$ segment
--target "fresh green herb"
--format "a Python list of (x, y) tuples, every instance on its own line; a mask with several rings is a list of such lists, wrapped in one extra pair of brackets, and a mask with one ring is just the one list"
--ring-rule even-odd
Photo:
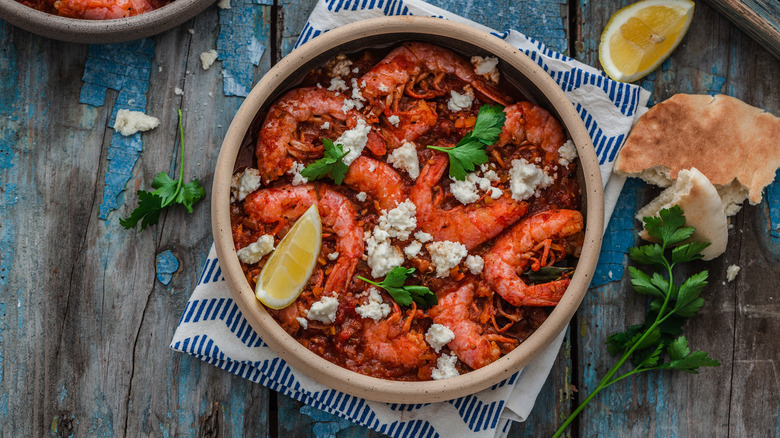
[(181, 166), (178, 180), (173, 180), (166, 172), (160, 172), (154, 179), (151, 186), (157, 190), (151, 192), (140, 190), (136, 193), (140, 199), (138, 205), (127, 218), (120, 219), (120, 224), (127, 229), (135, 228), (140, 219), (141, 227), (139, 232), (144, 230), (147, 226), (157, 224), (162, 210), (173, 203), (184, 205), (189, 214), (193, 211), (192, 206), (205, 196), (205, 190), (200, 184), (197, 179), (189, 183), (183, 183), (184, 158), (185, 146), (181, 110), (178, 110), (179, 126), (181, 141)]
[(544, 266), (537, 271), (529, 270), (523, 273), (528, 276), (529, 281), (534, 284), (545, 283), (561, 279), (564, 275), (573, 272), (575, 268), (567, 267)]
[(437, 296), (427, 287), (418, 285), (403, 285), (406, 280), (415, 270), (414, 268), (406, 268), (398, 266), (390, 271), (381, 283), (377, 283), (363, 277), (359, 276), (357, 278), (379, 287), (385, 289), (398, 304), (403, 305), (411, 305), (413, 301), (422, 307), (428, 307), (438, 304)]
[(308, 165), (301, 173), (301, 175), (311, 181), (322, 178), (326, 176), (330, 176), (337, 186), (341, 184), (349, 168), (342, 160), (350, 151), (344, 152), (341, 144), (334, 144), (331, 140), (324, 138), (322, 139), (325, 150), (324, 157)]
[[(645, 228), (650, 235), (662, 243), (630, 248), (629, 255), (636, 262), (654, 267), (658, 270), (650, 275), (633, 267), (628, 267), (635, 292), (652, 297), (645, 324), (630, 326), (626, 331), (613, 334), (607, 340), (608, 350), (613, 356), (621, 355), (620, 359), (609, 371), (590, 395), (573, 411), (556, 432), (553, 438), (560, 436), (573, 420), (594, 397), (600, 391), (632, 375), (653, 370), (678, 370), (698, 375), (698, 368), (720, 366), (719, 362), (701, 351), (690, 352), (687, 339), (682, 334), (682, 328), (686, 321), (700, 309), (704, 302), (700, 295), (707, 283), (708, 271), (702, 271), (688, 278), (678, 286), (673, 279), (673, 269), (676, 265), (702, 258), (701, 252), (709, 243), (690, 242), (671, 249), (671, 260), (665, 256), (667, 250), (687, 239), (693, 232), (695, 228), (685, 226), (685, 219), (680, 208), (676, 206), (660, 211), (660, 217), (644, 217)], [(633, 365), (633, 369), (617, 377), (614, 376), (629, 358)]]
[(486, 146), (494, 144), (498, 139), (506, 119), (503, 105), (483, 105), (479, 110), (473, 130), (467, 134), (453, 147), (447, 147), (427, 146), (428, 148), (447, 153), (450, 159), (449, 174), (452, 178), (463, 181), (466, 177), (467, 173), (475, 171), (475, 166), (487, 163), (489, 158), (485, 150)]

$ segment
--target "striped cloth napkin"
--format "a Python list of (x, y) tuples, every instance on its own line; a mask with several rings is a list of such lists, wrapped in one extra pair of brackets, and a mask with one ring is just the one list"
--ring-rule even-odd
[[(276, 355), (252, 329), (231, 298), (212, 245), (203, 273), (186, 307), (171, 343), (172, 349), (190, 354), (204, 361), (291, 397), (304, 403), (393, 437), (505, 437), (513, 421), (525, 421), (560, 349), (563, 333), (538, 357), (510, 378), (476, 394), (444, 402), (419, 405), (390, 404), (363, 400), (323, 386), (292, 368)], [(362, 19), (391, 15), (433, 16), (464, 23), (493, 34), (520, 49), (546, 70), (566, 93), (581, 116), (592, 138), (600, 163), (605, 189), (606, 215), (610, 217), (625, 179), (612, 175), (612, 165), (618, 151), (634, 122), (646, 109), (649, 93), (639, 87), (610, 80), (599, 71), (546, 48), (543, 44), (514, 30), (499, 32), (418, 0), (320, 0), (302, 31), (296, 47), (335, 27)]]

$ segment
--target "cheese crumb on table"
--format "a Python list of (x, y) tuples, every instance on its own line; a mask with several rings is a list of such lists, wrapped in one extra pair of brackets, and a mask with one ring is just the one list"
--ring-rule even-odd
[(529, 198), (536, 193), (538, 189), (546, 188), (551, 185), (554, 180), (540, 168), (522, 158), (521, 159), (512, 161), (512, 167), (510, 170), (510, 188), (513, 200), (522, 201)]
[(337, 298), (339, 294), (335, 294), (332, 296), (326, 296), (317, 302), (313, 303), (307, 314), (307, 318), (310, 320), (314, 320), (329, 324), (335, 322), (339, 303)]
[(484, 259), (480, 256), (476, 255), (468, 255), (465, 261), (466, 266), (472, 274), (477, 275), (481, 273), (484, 267)]
[(159, 119), (139, 111), (132, 111), (124, 109), (120, 109), (117, 113), (113, 128), (124, 136), (129, 136), (139, 132), (147, 131), (156, 128), (160, 123)]
[(246, 196), (259, 188), (261, 184), (261, 177), (258, 169), (252, 168), (248, 168), (243, 171), (234, 175), (233, 175), (231, 183), (231, 202), (242, 201), (246, 198)]
[(218, 8), (223, 9), (231, 9), (231, 4), (230, 0), (220, 0), (217, 4)]
[(438, 241), (427, 245), (426, 247), (431, 257), (431, 261), (436, 269), (436, 275), (440, 278), (449, 277), (451, 269), (457, 266), (463, 258), (467, 256), (468, 252), (465, 246), (459, 242), (445, 241)]
[(175, 87), (174, 90), (174, 94), (180, 96), (184, 95), (184, 91), (180, 88), (179, 87)]
[(388, 315), (391, 311), (391, 307), (387, 304), (384, 303), (381, 295), (378, 289), (371, 287), (369, 290), (368, 300), (366, 304), (356, 307), (355, 310), (362, 318), (367, 319), (369, 318), (377, 322)]
[(240, 261), (246, 264), (253, 264), (259, 262), (262, 258), (264, 256), (274, 250), (274, 239), (272, 235), (262, 235), (256, 242), (252, 243), (246, 247), (242, 248), (237, 251), (237, 255)]
[(200, 58), (202, 65), (203, 70), (208, 70), (218, 58), (218, 54), (216, 50), (213, 49), (206, 52), (200, 53)]
[(397, 169), (406, 171), (411, 179), (416, 180), (420, 172), (419, 161), (415, 144), (411, 142), (404, 142), (401, 146), (395, 149), (388, 155), (387, 162)]
[(432, 378), (435, 380), (439, 380), (458, 376), (459, 374), (455, 366), (458, 357), (454, 354), (449, 355), (443, 354), (437, 359), (437, 368), (434, 369), (432, 373)]
[(731, 282), (735, 279), (739, 272), (741, 268), (739, 266), (735, 265), (730, 265), (727, 269), (726, 273), (727, 281)]
[(431, 325), (426, 334), (425, 337), (426, 342), (438, 353), (442, 347), (451, 341), (455, 338), (454, 332), (448, 327), (444, 325), (436, 323)]

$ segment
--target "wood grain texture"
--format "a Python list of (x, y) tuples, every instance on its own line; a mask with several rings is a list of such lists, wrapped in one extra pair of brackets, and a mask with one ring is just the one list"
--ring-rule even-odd
[(775, 0), (705, 0), (712, 6), (747, 34), (754, 39), (775, 57), (780, 59), (780, 3)]

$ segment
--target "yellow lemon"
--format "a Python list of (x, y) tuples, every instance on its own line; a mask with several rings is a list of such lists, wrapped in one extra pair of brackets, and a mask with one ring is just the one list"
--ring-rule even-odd
[(316, 205), (312, 205), (297, 221), (281, 241), (264, 266), (257, 279), (255, 292), (258, 300), (269, 308), (280, 309), (286, 307), (296, 300), (309, 280), (320, 252), (322, 236), (321, 221)]
[(691, 22), (695, 4), (689, 0), (643, 0), (621, 9), (611, 17), (601, 37), (599, 49), (599, 59), (607, 75), (616, 81), (631, 82), (643, 77), (653, 71), (666, 59), (682, 40)]

